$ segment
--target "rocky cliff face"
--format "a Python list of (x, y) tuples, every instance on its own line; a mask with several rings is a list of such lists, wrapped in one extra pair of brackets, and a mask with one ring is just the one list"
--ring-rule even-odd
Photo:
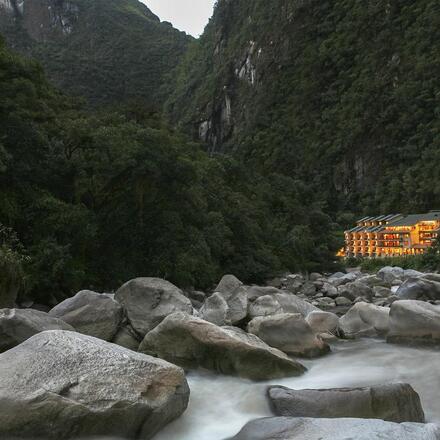
[[(438, 195), (428, 183), (422, 183), (415, 175), (425, 173), (431, 180), (438, 181), (438, 172), (420, 159), (423, 155), (436, 153), (435, 141), (425, 136), (437, 125), (435, 113), (435, 72), (438, 61), (438, 46), (432, 38), (440, 36), (436, 1), (424, 0), (412, 5), (400, 0), (360, 2), (305, 0), (233, 0), (219, 0), (213, 17), (204, 34), (179, 68), (177, 86), (167, 105), (171, 118), (205, 143), (212, 152), (231, 152), (266, 172), (275, 171), (297, 177), (323, 194), (326, 201), (336, 209), (356, 206), (363, 198), (363, 208), (382, 206), (384, 210), (402, 210), (405, 199), (417, 200), (410, 209), (431, 209), (438, 201)], [(410, 195), (415, 191), (426, 194), (425, 200)], [(392, 202), (386, 198), (385, 193), (394, 194)]]
[(149, 106), (160, 107), (166, 95), (167, 75), (177, 65), (192, 38), (162, 22), (145, 5), (135, 0), (0, 0), (0, 30), (11, 47), (24, 54), (36, 58), (42, 63), (52, 80), (66, 92), (86, 97), (92, 104), (107, 104), (132, 99), (140, 99)]

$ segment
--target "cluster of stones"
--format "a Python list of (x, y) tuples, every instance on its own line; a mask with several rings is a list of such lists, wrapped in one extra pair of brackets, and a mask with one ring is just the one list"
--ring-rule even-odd
[[(167, 281), (156, 278), (140, 278), (129, 281), (112, 294), (83, 291), (59, 304), (47, 313), (32, 309), (0, 309), (0, 433), (2, 437), (40, 437), (55, 439), (101, 436), (148, 439), (185, 411), (190, 395), (183, 369), (203, 368), (220, 373), (256, 380), (265, 380), (303, 374), (307, 370), (298, 359), (322, 356), (329, 352), (331, 342), (338, 338), (382, 336), (392, 343), (440, 344), (440, 275), (385, 267), (374, 275), (357, 272), (307, 276), (291, 275), (273, 281), (267, 286), (247, 286), (231, 275), (225, 275), (210, 295), (198, 291), (184, 292)], [(419, 397), (409, 385), (395, 384), (371, 389), (309, 390), (295, 391), (273, 386), (268, 391), (268, 398), (276, 417), (251, 422), (234, 438), (238, 440), (280, 438), (277, 433), (286, 433), (286, 439), (315, 438), (337, 439), (336, 432), (348, 432), (354, 438), (389, 438), (440, 439), (439, 427), (425, 423)], [(360, 435), (363, 428), (369, 437)]]

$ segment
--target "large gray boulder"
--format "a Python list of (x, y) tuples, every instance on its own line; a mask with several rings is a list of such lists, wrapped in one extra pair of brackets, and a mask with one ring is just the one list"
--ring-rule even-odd
[(269, 286), (247, 286), (243, 288), (246, 293), (248, 298), (248, 302), (253, 302), (257, 299), (264, 296), (272, 296), (277, 293), (278, 293), (282, 292), (277, 288)]
[(382, 268), (377, 272), (377, 276), (384, 280), (387, 283), (391, 285), (396, 279), (400, 279), (401, 280), (403, 279), (405, 275), (405, 271), (400, 267), (394, 266), (396, 267), (387, 266)]
[(351, 418), (337, 419), (274, 417), (254, 420), (250, 422), (234, 437), (229, 440), (440, 440), (440, 426), (433, 424), (407, 423), (400, 424), (376, 419), (355, 419)]
[(92, 337), (77, 333), (61, 331), (50, 331), (39, 334), (0, 356), (0, 438), (40, 438), (58, 440), (78, 437), (111, 436), (138, 439), (150, 439), (168, 423), (181, 415), (188, 405), (189, 389), (183, 370), (164, 361), (140, 354)]
[(228, 305), (221, 293), (216, 292), (206, 299), (203, 305), (199, 311), (199, 317), (204, 320), (212, 323), (219, 326), (223, 326), (229, 324), (228, 317)]
[(133, 330), (129, 324), (121, 326), (112, 341), (113, 343), (125, 348), (135, 351), (137, 351), (141, 341), (140, 341), (138, 336), (134, 330)]
[(275, 316), (259, 317), (252, 320), (248, 325), (248, 332), (255, 335), (272, 347), (277, 348), (290, 355), (311, 358), (323, 355), (330, 351), (329, 347), (312, 329), (301, 314), (280, 314)]
[(169, 282), (165, 280), (157, 278), (136, 278), (124, 284), (116, 293), (115, 298), (124, 308), (128, 319), (133, 329), (142, 337), (156, 326), (167, 316), (175, 312), (181, 311), (187, 313), (192, 314), (193, 308), (190, 300), (184, 296), (181, 290)]
[(314, 332), (319, 334), (322, 333), (336, 334), (338, 332), (339, 320), (338, 316), (334, 313), (323, 311), (313, 311), (307, 315), (306, 320)]
[(359, 281), (355, 281), (343, 285), (338, 287), (338, 291), (339, 295), (347, 298), (353, 301), (358, 297), (362, 297), (369, 301), (371, 301), (373, 297), (373, 289), (366, 284)]
[(61, 319), (74, 327), (78, 332), (108, 341), (111, 341), (117, 332), (123, 317), (123, 311), (121, 305), (113, 299), (111, 295), (101, 294), (91, 291), (85, 290), (77, 293), (74, 297), (67, 299), (56, 306), (49, 312), (49, 315)]
[(387, 307), (382, 307), (363, 302), (359, 302), (354, 305), (346, 314), (339, 319), (339, 328), (345, 337), (350, 338), (369, 336), (386, 335), (389, 330), (389, 319), (390, 309)]
[(31, 309), (0, 309), (0, 353), (8, 350), (20, 344), (38, 333), (48, 330), (65, 330), (76, 331), (73, 327), (59, 319), (49, 316), (47, 313)]
[(274, 296), (270, 295), (266, 295), (258, 298), (253, 302), (249, 304), (248, 313), (250, 319), (262, 316), (269, 316), (279, 314), (284, 312), (280, 304)]
[(241, 323), (247, 316), (248, 312), (248, 298), (245, 289), (239, 288), (228, 298), (227, 303), (228, 307), (227, 316), (228, 322), (232, 325), (237, 325)]
[(389, 342), (396, 342), (416, 344), (418, 343), (440, 345), (440, 305), (434, 305), (421, 301), (409, 300), (395, 301), (391, 306), (390, 315), (390, 329), (387, 340)]
[(398, 289), (396, 293), (399, 299), (406, 300), (415, 300), (419, 299), (434, 300), (440, 300), (440, 282), (422, 277), (416, 278), (410, 278), (405, 281)]
[(288, 358), (285, 354), (278, 350), (270, 347), (254, 335), (250, 335), (240, 329), (232, 327), (220, 327), (196, 317), (181, 313), (176, 313), (169, 316), (153, 330), (147, 334), (140, 346), (138, 351), (162, 358), (185, 368), (195, 369), (201, 367), (224, 374), (234, 375), (255, 380), (263, 380), (298, 375), (304, 373), (305, 369), (301, 364)]
[(361, 272), (353, 272), (345, 274), (339, 272), (332, 275), (328, 278), (328, 281), (336, 287), (355, 281), (361, 276)]
[(278, 293), (274, 295), (276, 299), (281, 306), (284, 313), (298, 313), (305, 317), (313, 311), (319, 310), (320, 309), (304, 300), (293, 294), (283, 293)]
[(228, 275), (224, 275), (215, 289), (215, 292), (220, 292), (223, 296), (226, 300), (227, 299), (239, 288), (244, 284), (237, 278), (233, 275), (229, 274)]
[(318, 389), (294, 390), (279, 386), (268, 387), (267, 396), (273, 412), (276, 416), (326, 418), (342, 418), (346, 417), (353, 418), (378, 419), (399, 423), (406, 422), (413, 422), (424, 423), (425, 419), (419, 396), (409, 384), (388, 384), (373, 387), (355, 388)]

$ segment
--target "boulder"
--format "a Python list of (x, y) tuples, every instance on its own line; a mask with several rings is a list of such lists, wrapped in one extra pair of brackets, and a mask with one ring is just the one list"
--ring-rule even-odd
[(419, 343), (431, 345), (440, 345), (440, 306), (430, 304), (425, 302), (412, 300), (402, 300), (392, 303), (390, 311), (390, 329), (387, 340), (389, 342), (395, 342), (415, 344)]
[(350, 338), (366, 336), (370, 336), (385, 335), (389, 330), (389, 317), (390, 309), (386, 307), (380, 307), (375, 305), (362, 302), (359, 302), (352, 307), (344, 316), (339, 319), (339, 328), (346, 337)]
[(76, 331), (81, 333), (108, 341), (111, 341), (117, 332), (123, 317), (123, 311), (121, 305), (109, 295), (96, 293), (88, 290), (78, 292), (74, 297), (67, 299), (56, 306), (49, 312), (49, 315), (61, 319), (74, 327)]
[(336, 334), (338, 330), (339, 320), (338, 316), (334, 313), (323, 311), (313, 311), (306, 316), (306, 321), (310, 326), (315, 333), (325, 333)]
[(337, 273), (332, 275), (328, 278), (328, 282), (330, 283), (336, 287), (341, 286), (348, 283), (356, 281), (361, 275), (360, 272), (352, 272), (347, 274)]
[(382, 278), (377, 275), (366, 275), (358, 279), (358, 281), (372, 288), (376, 286), (378, 286), (389, 287), (391, 284), (383, 280), (383, 278)]
[(245, 286), (244, 289), (247, 295), (248, 301), (252, 302), (259, 298), (263, 296), (271, 296), (277, 293), (283, 292), (278, 289), (278, 288), (267, 286), (262, 287), (258, 286)]
[(136, 278), (124, 284), (116, 293), (115, 298), (124, 308), (128, 319), (133, 329), (142, 337), (156, 326), (167, 316), (175, 312), (180, 311), (187, 313), (192, 314), (193, 308), (190, 300), (183, 295), (182, 291), (168, 281), (157, 278)]
[(340, 419), (274, 417), (254, 420), (250, 422), (235, 436), (229, 440), (398, 440), (440, 440), (440, 426), (434, 424), (406, 423), (401, 424), (375, 419), (362, 419), (346, 418)]
[(409, 278), (402, 284), (401, 284), (396, 293), (399, 298), (403, 300), (415, 300), (419, 299), (436, 300), (440, 299), (440, 282), (439, 282), (425, 278)]
[(304, 277), (300, 274), (289, 274), (286, 278), (286, 288), (289, 292), (294, 293), (298, 293), (302, 286), (305, 281)]
[(387, 298), (391, 296), (392, 295), (392, 291), (389, 288), (381, 286), (374, 286), (373, 289), (374, 297), (377, 298)]
[(281, 314), (276, 316), (258, 317), (252, 320), (248, 326), (248, 331), (258, 337), (272, 347), (277, 348), (290, 355), (311, 358), (323, 355), (330, 351), (329, 346), (319, 338), (301, 314)]
[(387, 266), (382, 268), (377, 272), (377, 276), (384, 280), (387, 283), (392, 284), (392, 282), (396, 279), (403, 279), (404, 275), (404, 270), (400, 267), (394, 266), (396, 267)]
[(183, 370), (164, 361), (131, 351), (99, 339), (77, 333), (62, 331), (47, 331), (34, 336), (22, 344), (7, 352), (0, 355), (0, 437), (5, 438), (40, 438), (56, 440), (81, 437), (110, 436), (128, 438), (151, 439), (160, 429), (183, 413), (187, 406), (189, 398), (189, 389)]
[(324, 296), (334, 299), (335, 298), (339, 295), (337, 288), (333, 285), (327, 282), (325, 282), (322, 287), (321, 290)]
[(363, 297), (371, 301), (373, 297), (373, 290), (367, 285), (359, 281), (355, 281), (342, 285), (338, 289), (339, 296), (343, 296), (353, 301), (359, 297)]
[[(405, 269), (404, 272), (403, 279), (405, 280), (409, 278), (415, 278), (420, 277), (426, 275), (422, 272), (421, 272), (411, 269)], [(440, 280), (440, 279), (438, 280), (439, 282)]]
[(224, 374), (234, 375), (255, 380), (264, 380), (302, 374), (306, 370), (302, 365), (288, 357), (280, 351), (270, 347), (256, 336), (248, 334), (240, 329), (232, 327), (220, 327), (198, 318), (182, 313), (176, 313), (169, 316), (153, 330), (147, 334), (140, 346), (139, 351), (159, 357), (186, 368), (193, 369), (201, 367)]
[(305, 317), (311, 312), (319, 309), (315, 306), (293, 294), (283, 293), (278, 293), (274, 295), (276, 299), (281, 306), (284, 313), (299, 313)]
[(219, 292), (216, 292), (208, 298), (206, 300), (199, 312), (199, 317), (204, 320), (212, 323), (219, 326), (223, 326), (229, 324), (227, 314), (228, 316), (228, 305), (226, 301), (223, 297)]
[(399, 384), (386, 384), (372, 387), (354, 388), (319, 389), (294, 390), (279, 386), (272, 386), (268, 388), (267, 395), (273, 413), (277, 416), (325, 418), (354, 418), (377, 419), (399, 423), (406, 422), (413, 422), (424, 423), (425, 419), (419, 396), (409, 384)]
[(269, 316), (279, 314), (283, 312), (283, 310), (280, 304), (275, 297), (270, 295), (266, 295), (258, 298), (252, 303), (249, 304), (248, 314), (251, 319), (261, 316)]
[(228, 298), (227, 303), (228, 308), (227, 313), (227, 320), (230, 324), (235, 325), (240, 323), (247, 317), (248, 309), (248, 299), (246, 290), (242, 288), (239, 288)]
[(336, 306), (340, 307), (351, 306), (353, 302), (353, 301), (343, 296), (341, 296), (334, 299)]
[(136, 333), (129, 324), (126, 324), (121, 327), (116, 334), (112, 342), (122, 347), (135, 351), (137, 351), (141, 341), (138, 339), (138, 335)]
[(0, 309), (0, 353), (8, 350), (20, 344), (38, 333), (48, 330), (66, 330), (75, 331), (75, 329), (70, 325), (57, 318), (50, 316), (46, 313), (31, 309)]
[(226, 300), (227, 299), (239, 288), (244, 284), (237, 278), (233, 275), (224, 275), (221, 280), (217, 286), (215, 290), (215, 292), (220, 292), (223, 296)]
[(336, 307), (336, 303), (334, 299), (327, 297), (323, 297), (321, 298), (317, 298), (313, 300), (312, 305), (313, 305), (321, 309), (328, 309)]
[(306, 296), (307, 297), (313, 297), (317, 292), (317, 288), (314, 283), (310, 282), (307, 282), (303, 284), (303, 285), (298, 292), (298, 293)]
[(309, 276), (309, 280), (313, 282), (316, 281), (321, 280), (323, 278), (322, 274), (314, 272), (311, 272)]

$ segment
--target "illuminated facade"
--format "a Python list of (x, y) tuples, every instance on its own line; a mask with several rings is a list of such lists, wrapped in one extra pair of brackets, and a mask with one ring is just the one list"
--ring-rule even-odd
[(345, 232), (345, 248), (337, 255), (349, 257), (368, 257), (372, 258), (381, 257), (412, 255), (424, 254), (426, 251), (440, 235), (440, 211), (432, 211), (426, 214), (405, 215), (399, 214), (376, 216), (378, 217), (366, 217), (358, 221), (355, 227)]

